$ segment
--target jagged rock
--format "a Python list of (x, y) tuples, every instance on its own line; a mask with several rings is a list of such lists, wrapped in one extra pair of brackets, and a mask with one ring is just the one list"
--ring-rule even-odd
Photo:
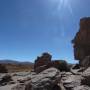
[(52, 56), (51, 55), (47, 53), (43, 53), (41, 57), (39, 57), (35, 60), (34, 69), (35, 72), (38, 73), (42, 72), (42, 71), (51, 67), (54, 67), (60, 70), (61, 71), (70, 71), (70, 68), (68, 64), (65, 60), (52, 60), (51, 62), (51, 58)]
[(80, 21), (80, 26), (79, 33), (78, 31), (75, 37), (72, 41), (74, 45), (73, 44), (74, 48), (74, 55), (76, 60), (80, 60), (79, 61), (81, 65), (82, 60), (85, 59), (86, 56), (90, 56), (90, 17), (85, 17), (87, 18), (82, 18)]
[(10, 75), (6, 74), (5, 77), (4, 75), (0, 81), (0, 85), (2, 85), (2, 86), (7, 84), (12, 81), (12, 77)]
[(54, 86), (58, 84), (60, 82), (61, 76), (60, 71), (55, 68), (51, 68), (47, 69), (38, 74), (33, 77), (32, 76), (31, 82), (32, 90), (52, 90)]
[(71, 69), (80, 69), (80, 65), (78, 64), (74, 64), (76, 65), (73, 65)]
[(60, 71), (55, 68), (49, 68), (43, 71), (38, 74), (34, 75), (31, 76), (31, 80), (28, 81), (24, 83), (20, 84), (17, 85), (12, 88), (11, 90), (62, 90), (60, 86), (58, 85), (59, 81), (60, 83), (61, 77)]
[[(10, 90), (25, 90), (25, 85), (21, 84), (19, 84), (15, 86)], [(29, 88), (29, 90), (30, 90), (30, 89)]]
[(86, 68), (90, 67), (90, 56), (86, 56), (85, 59), (82, 60), (81, 65), (81, 66)]
[(60, 70), (61, 71), (67, 71), (65, 72), (70, 71), (70, 68), (68, 64), (65, 60), (54, 60), (56, 61), (52, 61), (52, 66)]
[(4, 65), (0, 64), (0, 73), (7, 73), (8, 71), (6, 67)]
[[(52, 56), (48, 53), (43, 53), (41, 57), (37, 57), (37, 59), (35, 61), (34, 68), (35, 72), (39, 73), (40, 72), (48, 68), (49, 67), (46, 67), (43, 69), (39, 67), (44, 66), (48, 64), (49, 63), (51, 63), (51, 60)], [(43, 70), (40, 70), (41, 69)]]
[(81, 85), (81, 79), (82, 79), (81, 75), (74, 75), (71, 73), (64, 73), (62, 76), (62, 77), (61, 81), (66, 89), (67, 90), (73, 90), (73, 88), (78, 86)]
[(81, 85), (86, 85), (90, 86), (90, 67), (86, 69), (82, 74), (83, 78), (84, 77), (81, 82), (83, 84)]

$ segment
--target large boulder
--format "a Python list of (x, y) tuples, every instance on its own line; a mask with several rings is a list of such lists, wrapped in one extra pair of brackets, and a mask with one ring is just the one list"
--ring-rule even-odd
[(62, 75), (62, 79), (61, 80), (63, 84), (66, 89), (67, 90), (73, 90), (73, 88), (81, 85), (81, 79), (82, 79), (81, 75), (75, 75), (68, 73), (70, 74), (64, 73), (66, 74)]
[(55, 60), (53, 61), (52, 62), (52, 66), (58, 69), (62, 72), (63, 71), (67, 71), (65, 72), (70, 71), (70, 68), (68, 63), (64, 60)]
[(50, 68), (48, 69), (47, 69), (40, 73), (32, 77), (31, 82), (32, 90), (55, 90), (53, 88), (57, 87), (57, 85), (60, 81), (61, 80), (61, 76), (60, 71), (55, 68)]
[(90, 56), (86, 56), (85, 59), (82, 60), (80, 64), (81, 64), (82, 67), (85, 67), (85, 69), (89, 67), (90, 67)]
[(90, 88), (90, 67), (86, 69), (82, 74), (83, 78), (81, 82), (83, 86), (84, 85), (88, 85)]
[(74, 49), (74, 55), (76, 60), (80, 60), (79, 61), (81, 65), (82, 60), (85, 59), (86, 56), (90, 56), (90, 17), (85, 17), (87, 18), (82, 18), (80, 21), (80, 28), (75, 37), (72, 41)]
[(47, 69), (38, 74), (37, 74), (31, 76), (31, 80), (28, 81), (22, 84), (19, 84), (13, 87), (11, 90), (60, 90), (62, 89), (58, 86), (58, 82), (59, 83), (61, 79), (61, 75), (60, 71), (55, 68), (51, 68)]
[(0, 86), (3, 86), (7, 84), (12, 81), (13, 81), (11, 75), (7, 74), (3, 76), (0, 81)]

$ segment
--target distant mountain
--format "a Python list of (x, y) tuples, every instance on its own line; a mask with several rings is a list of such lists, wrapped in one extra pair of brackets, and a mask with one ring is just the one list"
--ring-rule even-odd
[(24, 65), (29, 64), (33, 65), (33, 63), (31, 62), (22, 62), (14, 60), (10, 60), (6, 59), (8, 60), (4, 59), (6, 60), (0, 60), (0, 63), (3, 64), (23, 64)]

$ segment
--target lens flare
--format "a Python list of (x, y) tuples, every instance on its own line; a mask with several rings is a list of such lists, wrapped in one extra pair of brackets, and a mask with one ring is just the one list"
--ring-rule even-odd
[(67, 10), (72, 14), (73, 14), (72, 9), (70, 2), (70, 0), (51, 0), (52, 3), (58, 7), (56, 9), (59, 11), (66, 9)]

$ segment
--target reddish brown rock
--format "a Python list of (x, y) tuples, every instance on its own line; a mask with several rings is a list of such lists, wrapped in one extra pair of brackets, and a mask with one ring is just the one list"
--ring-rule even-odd
[(80, 63), (81, 63), (83, 59), (87, 56), (90, 56), (90, 17), (85, 17), (87, 18), (82, 18), (80, 21), (80, 28), (75, 37), (72, 41), (74, 49), (74, 53), (75, 59), (80, 61)]
[(43, 53), (41, 57), (37, 57), (36, 61), (35, 59), (34, 70), (37, 74), (38, 73), (42, 72), (42, 71), (51, 67), (53, 67), (59, 69), (61, 71), (69, 71), (70, 70), (68, 64), (65, 60), (52, 60), (51, 62), (51, 58), (52, 56), (48, 53)]
[(34, 68), (35, 72), (39, 73), (40, 72), (48, 68), (47, 64), (48, 66), (51, 62), (51, 60), (52, 56), (48, 53), (43, 53), (41, 57), (37, 57), (37, 59), (35, 61)]
[(69, 71), (70, 71), (70, 69), (68, 63), (64, 60), (54, 60), (56, 61), (52, 61), (52, 66), (60, 70), (61, 71), (67, 71), (65, 72)]

